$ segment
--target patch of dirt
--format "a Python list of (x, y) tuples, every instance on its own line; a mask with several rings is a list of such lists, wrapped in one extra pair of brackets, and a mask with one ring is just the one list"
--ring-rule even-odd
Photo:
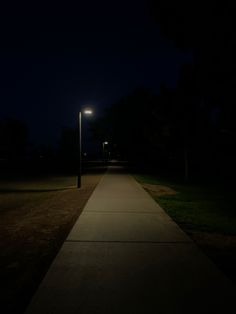
[(82, 189), (77, 189), (76, 187), (56, 192), (44, 192), (49, 193), (47, 197), (33, 205), (30, 201), (25, 203), (23, 207), (11, 209), (1, 213), (0, 222), (0, 282), (1, 308), (4, 314), (19, 314), (23, 313), (31, 298), (48, 269), (75, 222), (81, 213), (86, 203), (102, 176), (101, 174), (92, 175), (90, 174), (82, 177)]
[(144, 183), (141, 185), (153, 195), (155, 196), (170, 195), (176, 195), (177, 193), (177, 192), (169, 187), (162, 185), (156, 185)]
[(216, 248), (223, 249), (235, 247), (236, 250), (236, 235), (227, 235), (215, 233), (202, 232), (198, 232), (192, 231), (193, 232), (189, 232), (189, 235), (198, 243), (207, 246), (218, 247)]

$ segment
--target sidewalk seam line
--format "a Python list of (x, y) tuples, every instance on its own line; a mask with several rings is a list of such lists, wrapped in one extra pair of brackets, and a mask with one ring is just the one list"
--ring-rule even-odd
[(120, 213), (124, 214), (128, 213), (128, 214), (132, 213), (137, 214), (145, 214), (160, 215), (160, 213), (150, 212), (145, 212), (131, 211), (133, 210), (127, 211), (117, 210), (111, 211), (107, 211), (103, 210), (105, 211), (91, 210), (85, 210), (84, 213), (104, 213), (115, 214)]
[(67, 240), (64, 242), (79, 243), (134, 243), (139, 244), (137, 243), (146, 244), (166, 244), (191, 244), (194, 242), (190, 241), (131, 241), (120, 241), (116, 240), (112, 241), (111, 239), (111, 241), (89, 240)]

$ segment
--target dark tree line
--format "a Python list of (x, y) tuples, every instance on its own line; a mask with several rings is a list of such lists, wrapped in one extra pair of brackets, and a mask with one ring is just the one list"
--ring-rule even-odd
[[(222, 2), (190, 1), (171, 1), (152, 1), (152, 14), (155, 20), (158, 24), (163, 35), (171, 39), (181, 48), (190, 48), (193, 53), (193, 60), (194, 66), (190, 73), (192, 79), (188, 82), (192, 85), (189, 86), (185, 79), (183, 92), (188, 93), (193, 102), (199, 103), (197, 109), (201, 105), (201, 113), (210, 118), (210, 126), (206, 119), (201, 121), (202, 125), (198, 132), (201, 132), (201, 140), (204, 144), (204, 148), (205, 154), (204, 159), (209, 159), (213, 162), (218, 159), (218, 163), (229, 172), (233, 172), (234, 166), (235, 129), (236, 125), (234, 119), (236, 96), (235, 92), (236, 86), (236, 62), (235, 58), (236, 48), (236, 38), (234, 34), (236, 23), (235, 17), (236, 9), (234, 2), (229, 0)], [(197, 119), (197, 112), (193, 111), (192, 116)]]
[(72, 128), (63, 128), (61, 131), (60, 137), (57, 145), (43, 144), (38, 143), (38, 144), (32, 142), (30, 136), (30, 132), (25, 122), (15, 118), (8, 118), (0, 120), (0, 173), (19, 170), (25, 172), (39, 172), (72, 171), (76, 169), (78, 157), (78, 145), (77, 130)]
[(29, 144), (29, 132), (27, 127), (24, 122), (21, 121), (16, 119), (9, 118), (0, 121), (0, 157), (3, 159), (8, 159), (12, 160), (21, 158), (25, 158), (24, 157), (27, 151), (27, 148)]
[(100, 128), (108, 122), (109, 128), (104, 127), (104, 133), (108, 132), (113, 141), (117, 143), (120, 151), (130, 159), (139, 160), (146, 164), (154, 163), (161, 164), (163, 168), (171, 170), (181, 169), (187, 179), (195, 174), (234, 175), (234, 163), (235, 133), (234, 108), (236, 100), (236, 68), (235, 56), (236, 48), (236, 39), (233, 32), (235, 24), (235, 7), (232, 1), (224, 1), (224, 3), (211, 3), (195, 1), (151, 1), (151, 13), (153, 18), (160, 27), (161, 34), (175, 42), (180, 49), (191, 49), (193, 56), (193, 63), (182, 66), (176, 88), (171, 90), (162, 86), (159, 95), (154, 95), (148, 90), (139, 90), (124, 98), (107, 111), (103, 121), (98, 122)]
[(198, 174), (211, 175), (215, 173), (222, 174), (229, 174), (229, 165), (232, 165), (233, 139), (223, 127), (224, 121), (223, 113), (220, 107), (210, 96), (199, 92), (196, 76), (197, 67), (193, 65), (183, 65), (175, 90), (168, 88), (163, 84), (158, 95), (153, 94), (150, 90), (139, 88), (129, 95), (123, 98), (108, 109), (103, 117), (93, 123), (92, 128), (95, 137), (102, 142), (106, 137), (114, 145), (113, 152), (119, 153), (120, 158), (124, 158), (143, 166), (149, 166), (167, 172), (176, 172), (188, 179)]

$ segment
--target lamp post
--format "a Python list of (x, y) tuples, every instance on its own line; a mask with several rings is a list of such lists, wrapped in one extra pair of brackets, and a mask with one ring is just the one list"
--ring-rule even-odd
[(82, 131), (81, 133), (82, 125), (82, 112), (86, 115), (92, 115), (93, 111), (90, 109), (85, 109), (81, 112), (82, 111), (79, 111), (78, 116), (78, 137), (79, 141), (78, 146), (78, 169), (77, 184), (77, 188), (80, 188), (81, 186), (81, 171), (82, 153)]
[(105, 145), (108, 145), (108, 142), (106, 141), (102, 143), (103, 151), (103, 159), (105, 163)]

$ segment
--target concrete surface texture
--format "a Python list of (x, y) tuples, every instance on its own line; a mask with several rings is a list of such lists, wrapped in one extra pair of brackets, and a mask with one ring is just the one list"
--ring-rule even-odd
[(130, 176), (126, 174), (118, 167), (110, 167), (96, 188), (40, 286), (26, 312), (28, 314), (51, 314), (58, 313), (62, 314), (130, 313), (187, 314), (204, 313), (235, 313), (235, 289), (233, 285), (198, 248), (191, 240), (170, 218), (135, 180)]

